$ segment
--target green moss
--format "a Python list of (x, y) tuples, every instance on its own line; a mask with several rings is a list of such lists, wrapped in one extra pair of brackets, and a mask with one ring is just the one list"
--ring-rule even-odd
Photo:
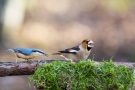
[(37, 87), (41, 87), (45, 89), (43, 90), (129, 90), (129, 88), (131, 88), (134, 82), (134, 78), (133, 73), (134, 69), (133, 68), (129, 68), (122, 65), (115, 65), (112, 61), (106, 62), (108, 61), (104, 61), (104, 62), (99, 64), (95, 64), (94, 61), (89, 60), (85, 60), (78, 63), (74, 63), (70, 61), (66, 62), (58, 61), (46, 64), (45, 66), (38, 66), (40, 67), (36, 70), (35, 74), (30, 76), (30, 81), (34, 81)]

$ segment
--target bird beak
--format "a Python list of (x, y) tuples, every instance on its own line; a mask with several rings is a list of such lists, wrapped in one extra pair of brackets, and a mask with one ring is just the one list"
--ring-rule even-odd
[(88, 47), (94, 47), (94, 43), (88, 43)]

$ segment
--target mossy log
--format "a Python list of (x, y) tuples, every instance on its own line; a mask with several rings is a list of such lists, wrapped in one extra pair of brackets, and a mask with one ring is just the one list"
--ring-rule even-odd
[[(34, 81), (36, 86), (37, 90), (76, 90), (129, 90), (134, 84), (135, 79), (134, 78), (134, 64), (130, 63), (114, 62), (112, 60), (100, 62), (96, 62), (93, 60), (88, 60), (80, 61), (79, 63), (75, 63), (69, 60), (70, 61), (66, 62), (61, 61), (49, 63), (45, 65), (39, 66), (35, 73), (29, 77), (30, 81)], [(124, 64), (122, 65), (119, 64)]]
[[(36, 70), (38, 65), (40, 65), (48, 63), (55, 61), (57, 60), (34, 60), (30, 62), (24, 61), (18, 62), (17, 64), (14, 62), (0, 62), (0, 77), (8, 76), (12, 76), (25, 75), (30, 75), (34, 74), (35, 70)], [(134, 67), (135, 63), (129, 62), (113, 62), (118, 65), (122, 64), (128, 67)], [(64, 60), (59, 60), (62, 61), (66, 61)], [(96, 62), (94, 63), (98, 63), (100, 62)]]

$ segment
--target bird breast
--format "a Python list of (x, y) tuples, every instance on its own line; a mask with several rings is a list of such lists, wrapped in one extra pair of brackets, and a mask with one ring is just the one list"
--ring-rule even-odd
[(30, 55), (26, 55), (19, 53), (17, 53), (17, 57), (19, 58), (26, 59), (32, 59), (38, 56), (40, 56), (35, 52)]
[(84, 50), (80, 50), (77, 54), (79, 55), (77, 56), (81, 58), (79, 59), (85, 60), (83, 59), (87, 59), (90, 54), (91, 50), (89, 51)]

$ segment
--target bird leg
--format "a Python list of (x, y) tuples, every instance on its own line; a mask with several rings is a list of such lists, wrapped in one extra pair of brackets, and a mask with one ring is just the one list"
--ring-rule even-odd
[(16, 66), (18, 67), (19, 66), (17, 60), (18, 62), (17, 58), (18, 58), (16, 53), (15, 52), (16, 58)]
[(16, 58), (16, 65), (17, 63), (17, 56)]
[(28, 59), (24, 59), (28, 61), (27, 62), (31, 63), (32, 61)]
[(16, 58), (16, 67), (18, 67), (19, 66), (17, 60), (17, 56)]

